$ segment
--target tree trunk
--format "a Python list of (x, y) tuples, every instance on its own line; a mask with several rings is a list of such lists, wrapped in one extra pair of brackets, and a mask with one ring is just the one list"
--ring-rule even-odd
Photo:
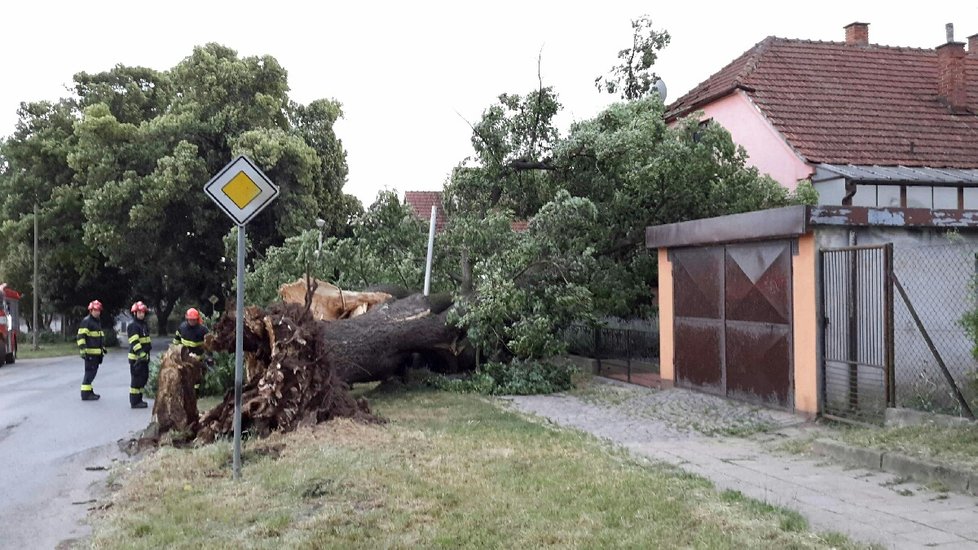
[[(447, 308), (452, 302), (416, 295), (382, 305), (361, 316), (341, 322), (324, 322), (320, 324), (319, 352), (346, 383), (354, 383), (383, 380), (397, 374), (412, 358), (412, 354), (419, 353), (443, 357), (459, 348), (460, 331), (446, 323)], [(455, 362), (443, 365), (434, 365), (437, 370), (458, 370)]]
[(471, 262), (467, 250), (463, 249), (461, 253), (461, 274), (462, 272), (461, 281), (461, 293), (466, 296), (470, 295), (473, 290), (473, 276)]
[(175, 305), (175, 300), (169, 299), (162, 299), (157, 301), (156, 309), (158, 328), (158, 336), (167, 336), (168, 334), (167, 329), (168, 319)]
[(189, 436), (193, 435), (197, 428), (198, 414), (195, 385), (201, 382), (203, 370), (202, 362), (181, 346), (171, 346), (165, 353), (162, 359), (157, 384), (157, 398), (154, 403), (153, 415), (159, 426), (160, 432), (175, 431), (183, 432)]
[[(366, 400), (353, 398), (349, 388), (353, 383), (383, 380), (402, 373), (420, 357), (426, 359), (429, 368), (446, 373), (475, 366), (472, 353), (462, 354), (461, 333), (444, 319), (452, 300), (443, 294), (427, 297), (420, 294), (378, 305), (358, 317), (333, 321), (316, 321), (310, 313), (312, 290), (306, 305), (279, 302), (266, 310), (251, 306), (245, 310), (243, 347), (248, 357), (248, 371), (242, 393), (242, 428), (262, 437), (274, 431), (290, 431), (299, 426), (318, 423), (337, 417), (351, 417), (366, 421), (380, 421), (371, 412)], [(182, 419), (159, 420), (161, 431), (190, 425), (199, 441), (208, 442), (233, 432), (234, 394), (229, 390), (222, 403), (195, 422), (184, 400), (183, 383), (170, 382), (168, 391), (162, 386), (156, 402), (170, 400), (169, 392), (175, 393), (174, 403), (164, 409), (188, 416)], [(235, 346), (235, 320), (226, 313), (208, 336), (205, 345), (209, 350), (232, 351)], [(174, 367), (171, 372), (191, 375), (193, 370)]]

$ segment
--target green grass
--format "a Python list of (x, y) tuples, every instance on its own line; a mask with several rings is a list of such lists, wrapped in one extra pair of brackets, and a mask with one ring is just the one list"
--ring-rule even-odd
[(112, 496), (113, 505), (93, 518), (94, 548), (434, 548), (538, 548), (684, 547), (693, 548), (852, 548), (857, 546), (838, 534), (820, 535), (810, 532), (804, 519), (796, 513), (755, 501), (735, 492), (718, 493), (708, 481), (672, 468), (644, 462), (579, 432), (561, 429), (502, 409), (491, 400), (478, 396), (419, 390), (367, 393), (374, 411), (391, 420), (388, 424), (366, 425), (340, 420), (259, 441), (245, 442), (241, 482), (230, 480), (231, 445), (226, 441), (195, 449), (165, 448), (133, 465), (115, 480), (122, 485)]
[(18, 360), (67, 356), (78, 355), (78, 348), (75, 342), (41, 343), (36, 351), (32, 349), (32, 345), (28, 342), (19, 342), (18, 353)]
[(912, 426), (897, 428), (854, 428), (841, 430), (838, 435), (839, 439), (850, 445), (873, 448), (897, 452), (917, 457), (956, 465), (973, 470), (978, 469), (978, 423), (962, 427), (946, 428), (931, 426)]

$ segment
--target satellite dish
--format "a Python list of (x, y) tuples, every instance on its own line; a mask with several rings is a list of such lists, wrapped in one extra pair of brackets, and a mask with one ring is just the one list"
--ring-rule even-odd
[(657, 79), (654, 85), (655, 90), (661, 101), (665, 103), (666, 98), (667, 94), (667, 88), (665, 82), (661, 79)]

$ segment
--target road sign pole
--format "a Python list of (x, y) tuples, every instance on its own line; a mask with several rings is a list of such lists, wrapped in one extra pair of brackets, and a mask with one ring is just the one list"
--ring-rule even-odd
[(241, 458), (241, 415), (243, 374), (244, 290), (245, 238), (245, 225), (238, 225), (237, 246), (237, 277), (236, 308), (235, 369), (235, 391), (233, 428), (234, 432), (233, 453), (233, 479), (240, 480)]
[[(243, 362), (244, 307), (245, 225), (273, 200), (278, 196), (279, 189), (257, 166), (242, 154), (230, 162), (204, 186), (204, 192), (237, 224), (237, 263), (235, 349), (235, 391), (233, 429), (234, 434), (233, 449), (233, 479), (240, 480), (241, 456)], [(217, 302), (216, 297), (212, 297), (212, 306)]]

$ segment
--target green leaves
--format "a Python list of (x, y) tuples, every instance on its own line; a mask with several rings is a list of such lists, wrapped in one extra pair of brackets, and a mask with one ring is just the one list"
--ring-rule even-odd
[(618, 55), (619, 65), (613, 67), (607, 76), (600, 76), (595, 79), (595, 86), (600, 90), (613, 94), (618, 93), (622, 99), (632, 100), (644, 97), (651, 93), (658, 78), (651, 69), (657, 58), (658, 52), (670, 42), (671, 38), (666, 30), (657, 31), (652, 28), (652, 22), (649, 16), (645, 15), (632, 21), (632, 47), (621, 50)]
[[(253, 303), (267, 303), (276, 299), (276, 291), (281, 284), (294, 281), (307, 273), (346, 289), (361, 289), (374, 285), (393, 285), (408, 289), (420, 289), (423, 281), (427, 241), (426, 228), (413, 214), (409, 207), (400, 203), (396, 193), (391, 191), (382, 191), (367, 211), (354, 217), (350, 223), (351, 237), (325, 237), (320, 248), (317, 230), (307, 230), (297, 236), (286, 239), (281, 246), (268, 248), (265, 257), (256, 263), (246, 276), (249, 300)], [(435, 289), (444, 286), (444, 270), (436, 269)]]
[[(497, 235), (497, 243), (506, 245), (478, 250), (484, 255), (475, 265), (477, 292), (466, 298), (450, 317), (451, 321), (467, 331), (468, 338), (492, 359), (503, 360), (511, 358), (530, 359), (546, 357), (563, 352), (565, 346), (559, 335), (562, 328), (577, 320), (590, 318), (593, 306), (591, 295), (585, 284), (595, 266), (591, 237), (597, 217), (596, 209), (589, 199), (571, 196), (566, 191), (562, 191), (535, 216), (526, 233), (515, 233), (507, 227), (508, 233), (490, 232), (479, 233), (471, 225), (455, 230), (456, 220), (452, 221), (453, 229), (474, 243), (489, 242), (492, 235)], [(506, 219), (498, 215), (495, 220)]]
[[(78, 72), (75, 77), (76, 98), (22, 105), (17, 133), (0, 150), (6, 166), (0, 171), (0, 212), (9, 222), (0, 228), (4, 235), (26, 245), (32, 235), (23, 222), (37, 197), (43, 215), (52, 225), (41, 234), (43, 279), (58, 281), (44, 286), (49, 302), (78, 306), (118, 285), (123, 290), (113, 292), (120, 304), (137, 297), (151, 304), (164, 317), (179, 298), (194, 304), (212, 294), (227, 296), (233, 263), (224, 261), (222, 239), (231, 223), (201, 191), (202, 186), (236, 154), (248, 154), (281, 188), (280, 198), (249, 225), (249, 238), (258, 253), (312, 227), (316, 218), (325, 218), (328, 235), (345, 234), (350, 217), (362, 211), (358, 201), (341, 192), (347, 171), (344, 149), (331, 128), (342, 114), (338, 101), (322, 99), (305, 106), (290, 101), (286, 70), (271, 56), (240, 57), (233, 49), (207, 43), (167, 72), (121, 65), (101, 73)], [(3, 257), (21, 249), (0, 250), (0, 275), (23, 262)]]

